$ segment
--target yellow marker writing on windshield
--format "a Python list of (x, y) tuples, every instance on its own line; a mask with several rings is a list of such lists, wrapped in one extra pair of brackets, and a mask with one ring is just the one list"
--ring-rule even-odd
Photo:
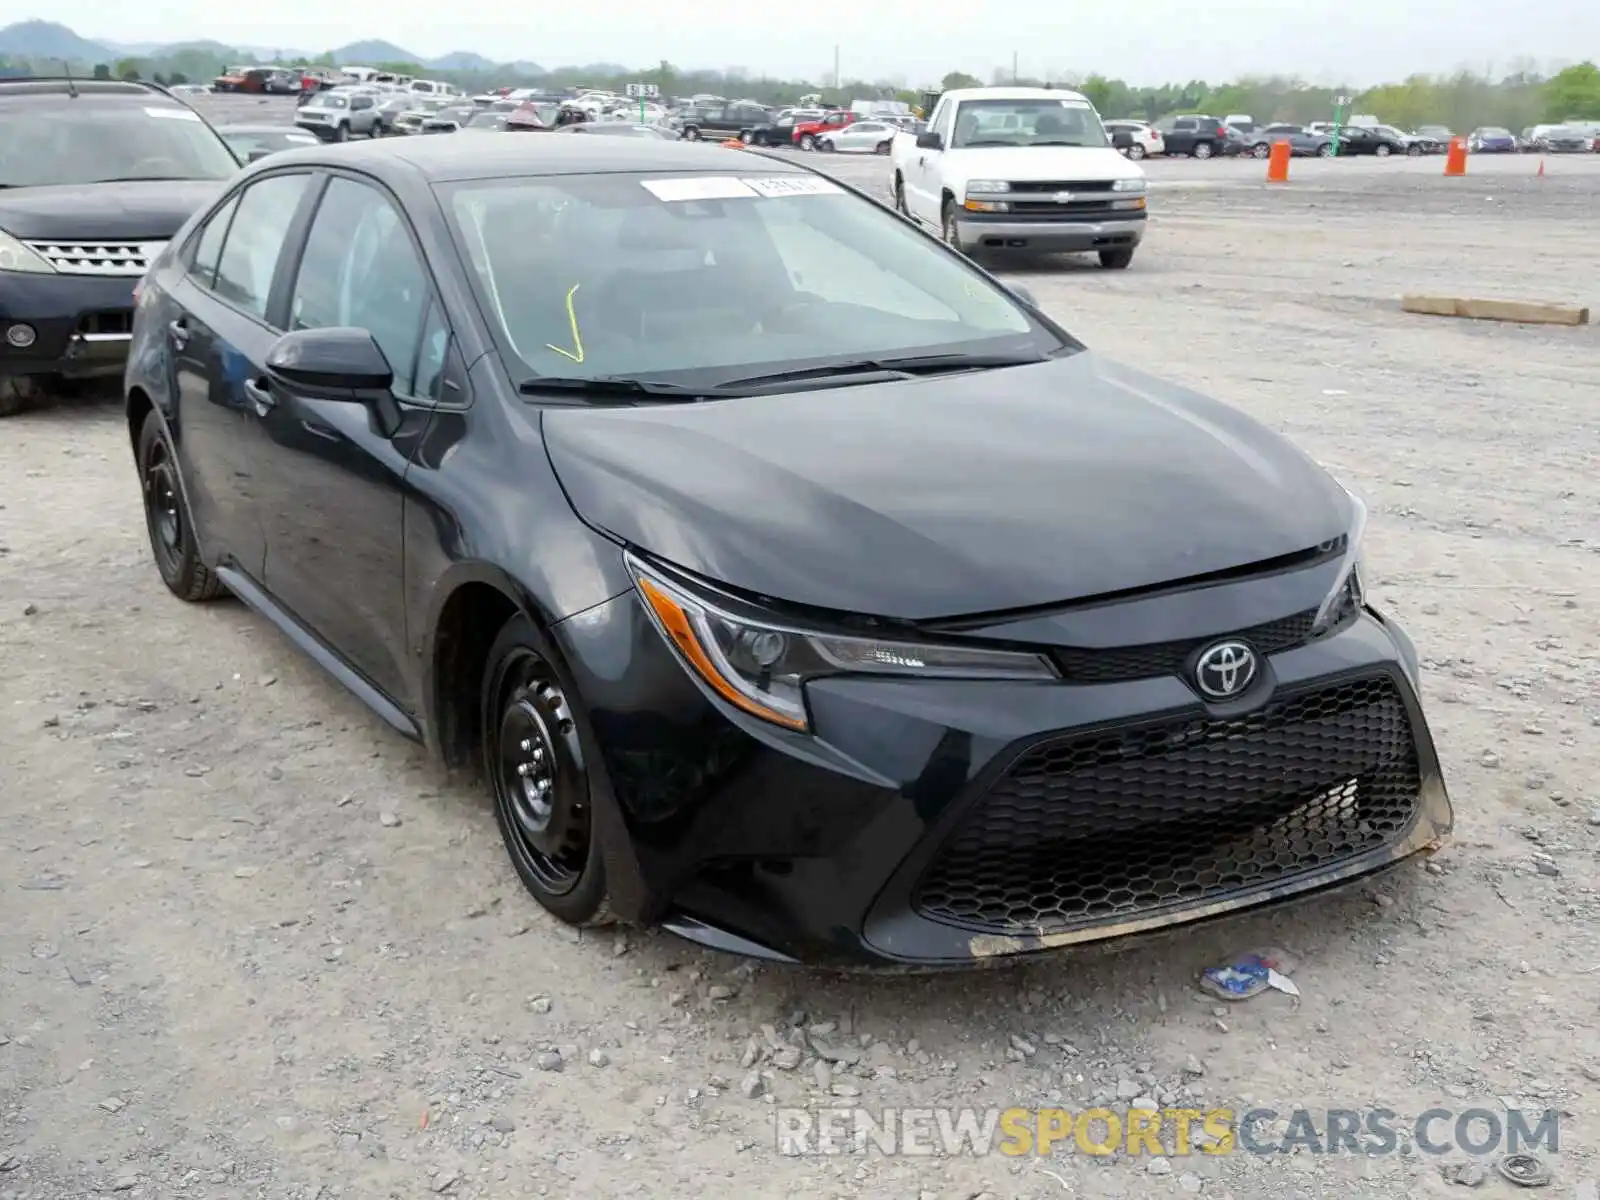
[(574, 295), (582, 284), (574, 284), (566, 294), (566, 310), (569, 320), (574, 349), (569, 350), (547, 343), (547, 348), (580, 364), (584, 361), (584, 349), (574, 304)]

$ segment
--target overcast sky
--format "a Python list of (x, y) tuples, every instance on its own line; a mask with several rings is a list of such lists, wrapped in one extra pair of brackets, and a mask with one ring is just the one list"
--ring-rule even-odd
[[(1246, 73), (1293, 73), (1314, 82), (1365, 84), (1467, 66), (1504, 72), (1526, 65), (1557, 66), (1600, 48), (1600, 6), (1590, 0), (1526, 0), (1514, 6), (1473, 0), (1316, 0), (1294, 5), (1280, 0), (1147, 0), (1124, 4), (1021, 0), (955, 5), (943, 0), (875, 0), (831, 10), (798, 4), (689, 0), (668, 4), (638, 0), (473, 0), (468, 4), (436, 5), (354, 0), (271, 0), (258, 6), (218, 4), (213, 0), (143, 0), (115, 6), (101, 0), (54, 0), (47, 15), (89, 38), (134, 42), (211, 38), (225, 43), (320, 49), (378, 36), (425, 56), (472, 49), (498, 61), (526, 58), (547, 66), (607, 61), (717, 68), (738, 65), (753, 73), (824, 80), (832, 71), (835, 41), (844, 77), (899, 77), (916, 86), (955, 68), (983, 76), (1010, 64), (1015, 51), (1022, 74), (1053, 77), (1096, 72), (1142, 84), (1204, 78), (1213, 82)], [(41, 14), (39, 6), (0, 0), (5, 22)]]

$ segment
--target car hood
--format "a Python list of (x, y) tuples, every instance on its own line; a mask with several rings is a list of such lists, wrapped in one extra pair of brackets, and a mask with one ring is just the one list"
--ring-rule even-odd
[(970, 179), (999, 179), (1011, 181), (1101, 180), (1143, 175), (1142, 170), (1112, 147), (979, 147), (953, 150), (946, 155), (947, 161)]
[(163, 240), (171, 238), (192, 214), (212, 201), (226, 187), (226, 180), (203, 181), (151, 181), (6, 189), (0, 192), (0, 229), (18, 238), (34, 240), (56, 238), (78, 241), (115, 240)]
[(1308, 549), (1346, 533), (1352, 503), (1336, 481), (1288, 441), (1221, 403), (1087, 353), (1043, 364), (894, 383), (649, 407), (548, 409), (541, 423), (550, 460), (576, 512), (589, 523), (640, 549), (716, 582), (792, 603), (907, 620), (973, 615), (1072, 601), (1199, 576)]

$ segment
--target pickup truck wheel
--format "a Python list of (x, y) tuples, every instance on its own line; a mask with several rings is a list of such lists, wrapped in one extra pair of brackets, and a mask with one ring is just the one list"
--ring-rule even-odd
[(1134, 247), (1118, 247), (1100, 251), (1098, 255), (1100, 264), (1104, 269), (1126, 269), (1130, 264), (1134, 255)]
[(0, 377), (0, 418), (17, 415), (33, 405), (42, 394), (37, 382), (32, 376), (5, 375)]
[(752, 144), (756, 139), (750, 130), (740, 131), (739, 138), (740, 142), (747, 146)]
[(1193, 158), (1202, 160), (1209, 159), (1213, 153), (1213, 147), (1211, 143), (1202, 141), (1195, 144), (1191, 152)]
[(814, 151), (817, 147), (817, 140), (814, 135), (808, 133), (801, 136), (798, 143), (801, 150), (806, 151)]
[(909, 216), (909, 212), (906, 204), (903, 180), (897, 173), (892, 184), (893, 206), (896, 212)]
[(700, 140), (701, 136), (700, 129), (696, 126), (690, 125), (684, 127), (682, 131), (682, 138), (685, 140), (696, 141)]
[(967, 253), (962, 242), (956, 216), (956, 210), (953, 200), (946, 198), (942, 208), (941, 221), (942, 237), (946, 244), (959, 253)]

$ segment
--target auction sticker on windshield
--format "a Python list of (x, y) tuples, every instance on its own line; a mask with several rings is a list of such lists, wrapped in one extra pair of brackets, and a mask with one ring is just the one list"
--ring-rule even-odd
[(746, 178), (742, 181), (762, 197), (781, 197), (803, 195), (822, 195), (843, 194), (844, 189), (833, 181), (816, 176), (786, 176), (788, 177)]
[(740, 198), (750, 198), (758, 194), (739, 178), (698, 176), (692, 177), (641, 181), (643, 186), (661, 201), (683, 201)]
[(201, 119), (199, 115), (193, 111), (185, 108), (173, 108), (147, 107), (144, 111), (150, 116), (158, 118), (183, 120), (199, 122)]

